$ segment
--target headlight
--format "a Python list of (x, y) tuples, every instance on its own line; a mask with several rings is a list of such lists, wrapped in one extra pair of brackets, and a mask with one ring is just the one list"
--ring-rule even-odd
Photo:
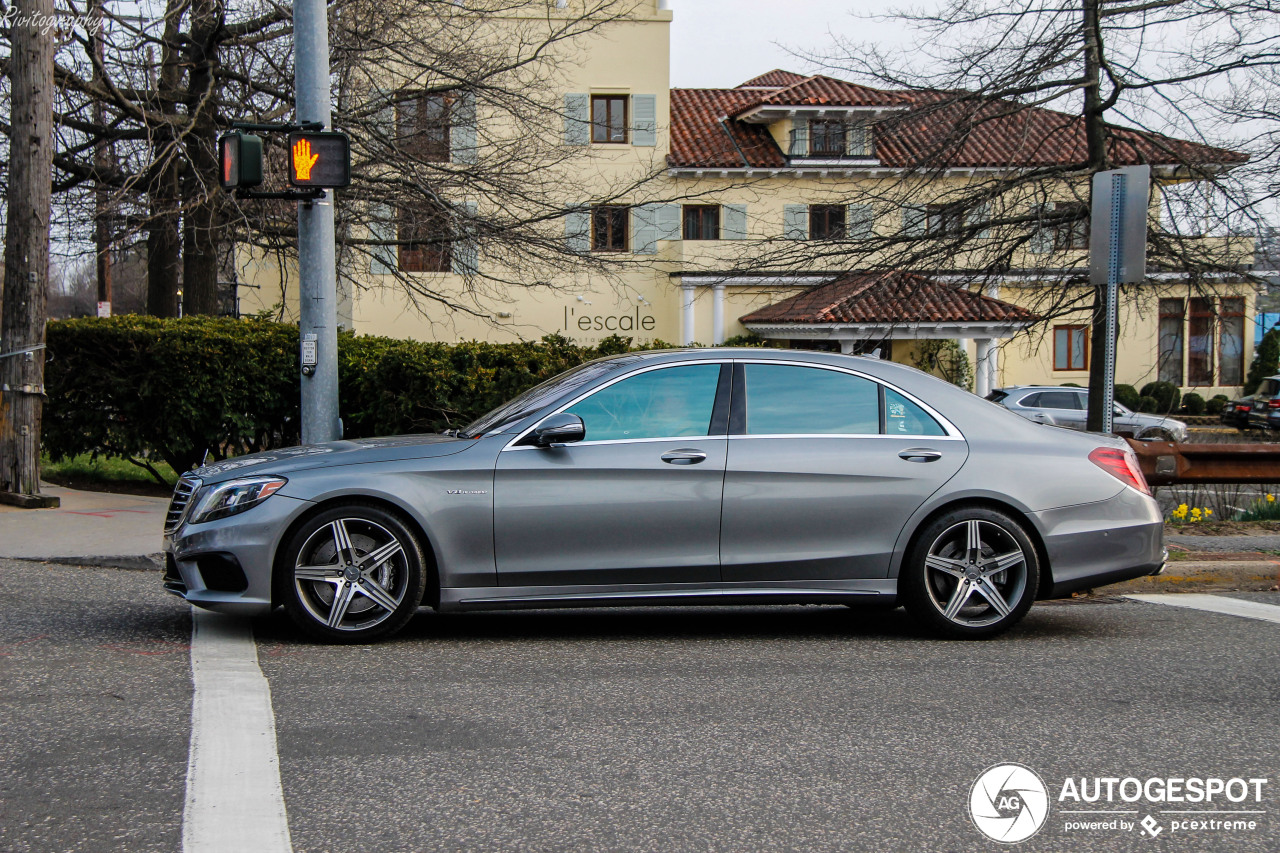
[(284, 477), (252, 477), (233, 480), (209, 486), (202, 490), (197, 503), (190, 516), (190, 523), (195, 524), (220, 519), (246, 511), (263, 502), (288, 482)]

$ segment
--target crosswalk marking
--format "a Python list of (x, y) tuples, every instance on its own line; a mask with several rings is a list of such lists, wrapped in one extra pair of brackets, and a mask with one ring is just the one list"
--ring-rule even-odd
[(1280, 606), (1227, 597), (1203, 594), (1175, 593), (1173, 594), (1129, 594), (1126, 598), (1144, 602), (1169, 605), (1254, 619), (1276, 623), (1280, 623)]
[(183, 853), (291, 853), (292, 849), (279, 772), (275, 726), (269, 686), (258, 664), (256, 644), (248, 621), (193, 608), (191, 659), (194, 690), (183, 834)]

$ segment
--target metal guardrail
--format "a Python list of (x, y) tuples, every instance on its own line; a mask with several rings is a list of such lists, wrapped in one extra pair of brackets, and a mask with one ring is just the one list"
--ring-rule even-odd
[(1141, 468), (1148, 483), (1154, 486), (1178, 483), (1216, 483), (1261, 484), (1280, 483), (1280, 444), (1192, 444), (1156, 441), (1140, 441), (1130, 438), (1127, 440), (1136, 453)]

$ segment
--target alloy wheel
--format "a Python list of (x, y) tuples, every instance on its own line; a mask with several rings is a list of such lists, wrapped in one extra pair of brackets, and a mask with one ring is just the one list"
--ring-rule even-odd
[(941, 616), (952, 624), (968, 628), (980, 628), (993, 625), (1010, 616), (1023, 598), (1028, 580), (1027, 553), (1014, 536), (1001, 525), (992, 521), (970, 518), (948, 526), (934, 539), (925, 557), (925, 589), (931, 602)]

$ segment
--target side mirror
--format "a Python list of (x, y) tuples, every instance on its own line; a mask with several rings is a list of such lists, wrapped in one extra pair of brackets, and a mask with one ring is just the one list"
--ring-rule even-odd
[(534, 445), (538, 447), (549, 447), (555, 445), (581, 441), (585, 438), (585, 425), (579, 416), (567, 413), (559, 413), (547, 417), (532, 431), (531, 436)]

